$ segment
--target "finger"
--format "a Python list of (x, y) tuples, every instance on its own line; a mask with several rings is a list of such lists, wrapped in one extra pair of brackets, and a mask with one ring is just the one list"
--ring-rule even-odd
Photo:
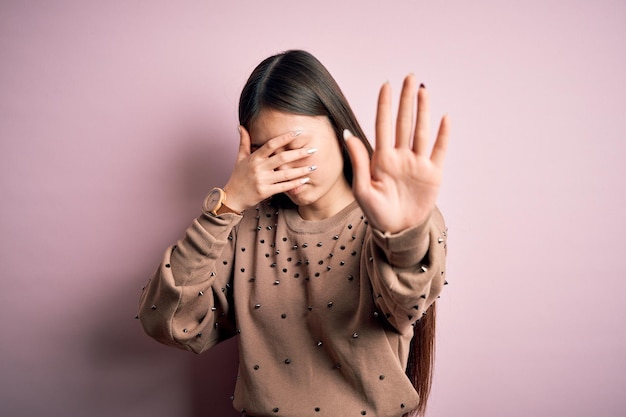
[(308, 183), (311, 179), (307, 177), (296, 179), (290, 181), (282, 182), (272, 185), (268, 187), (269, 195), (273, 195), (283, 193), (293, 189), (301, 185)]
[(429, 123), (430, 114), (428, 93), (424, 85), (422, 83), (418, 89), (417, 100), (418, 102), (417, 117), (413, 147), (413, 151), (418, 154), (426, 151), (428, 145), (430, 128)]
[(441, 120), (436, 140), (430, 158), (433, 163), (437, 166), (441, 167), (443, 163), (447, 150), (448, 146), (448, 142), (450, 127), (449, 117), (446, 114)]
[(288, 181), (299, 178), (304, 177), (310, 174), (317, 169), (317, 165), (311, 165), (303, 167), (296, 168), (284, 169), (272, 171), (268, 179), (272, 184)]
[(267, 169), (274, 170), (278, 169), (282, 166), (290, 163), (296, 161), (306, 158), (317, 152), (317, 148), (300, 148), (298, 149), (283, 151), (271, 156), (267, 160), (266, 165), (264, 165)]
[(269, 140), (259, 148), (256, 152), (258, 156), (266, 158), (272, 155), (275, 151), (284, 146), (288, 144), (302, 133), (301, 129), (297, 131), (293, 131), (282, 134)]
[(414, 76), (410, 73), (404, 80), (401, 93), (396, 125), (396, 148), (406, 147), (406, 148), (410, 147), (411, 137), (413, 128), (414, 112), (415, 88), (416, 81)]
[(392, 116), (391, 115), (391, 85), (387, 82), (383, 84), (380, 90), (378, 99), (376, 121), (376, 148), (381, 149), (385, 147), (391, 147)]
[(241, 124), (238, 128), (240, 136), (240, 141), (238, 153), (238, 160), (242, 159), (250, 155), (251, 152), (250, 139), (249, 133), (247, 131)]
[(360, 196), (364, 195), (368, 190), (371, 184), (371, 175), (369, 154), (364, 144), (357, 138), (353, 136), (347, 129), (344, 133), (344, 137), (352, 165), (353, 175), (352, 187), (355, 195)]

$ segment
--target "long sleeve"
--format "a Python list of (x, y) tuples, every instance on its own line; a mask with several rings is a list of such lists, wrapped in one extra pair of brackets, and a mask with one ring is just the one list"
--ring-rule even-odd
[(394, 235), (385, 234), (371, 228), (366, 239), (362, 261), (362, 269), (366, 270), (372, 284), (374, 300), (377, 306), (394, 328), (403, 334), (412, 333), (412, 327), (427, 311), (429, 306), (437, 299), (445, 283), (446, 239), (446, 230), (443, 217), (438, 209), (435, 209), (427, 222), (420, 226), (411, 228)]
[(140, 299), (138, 316), (145, 332), (150, 336), (162, 343), (193, 351), (198, 353), (233, 335), (235, 331), (231, 286), (234, 242), (236, 241), (236, 228), (243, 216), (232, 214), (225, 214), (219, 217), (204, 214), (193, 221), (182, 239), (166, 250), (162, 262), (144, 289)]

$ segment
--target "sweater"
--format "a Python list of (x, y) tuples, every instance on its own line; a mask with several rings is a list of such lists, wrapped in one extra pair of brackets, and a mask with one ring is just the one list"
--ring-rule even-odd
[(240, 355), (233, 404), (244, 416), (329, 417), (371, 416), (398, 417), (416, 407), (419, 397), (405, 373), (414, 326), (439, 295), (445, 282), (446, 228), (439, 210), (435, 209), (425, 224), (391, 235), (371, 228), (355, 200), (333, 217), (319, 221), (304, 221), (295, 209), (279, 208), (266, 201), (240, 215), (228, 213), (216, 216), (206, 213), (195, 219), (183, 238), (167, 249), (159, 267), (142, 292), (138, 315), (145, 332), (159, 342), (199, 353), (232, 336), (237, 335)]

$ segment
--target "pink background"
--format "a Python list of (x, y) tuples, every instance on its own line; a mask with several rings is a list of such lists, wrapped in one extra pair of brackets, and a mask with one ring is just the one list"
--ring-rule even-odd
[(236, 371), (236, 345), (230, 341), (201, 356), (161, 346), (144, 336), (134, 316), (140, 288), (154, 270), (164, 248), (178, 238), (198, 211), (205, 192), (227, 180), (237, 148), (236, 107), (239, 92), (252, 68), (264, 57), (287, 48), (306, 48), (318, 56), (337, 78), (368, 133), (372, 132), (378, 86), (389, 79), (397, 94), (402, 76), (411, 71), (430, 88), (434, 115), (450, 112), (454, 128), (440, 204), (450, 226), (448, 286), (440, 302), (437, 367), (429, 415), (494, 417), (621, 416), (626, 414), (625, 246), (626, 156), (626, 4), (622, 1), (314, 1), (205, 1), (1, 1), (0, 6), (0, 264), (2, 268), (0, 366), (0, 416), (237, 417), (229, 404)]

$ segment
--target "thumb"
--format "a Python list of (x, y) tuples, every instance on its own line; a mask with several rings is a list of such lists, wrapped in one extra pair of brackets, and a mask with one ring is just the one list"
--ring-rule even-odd
[(353, 173), (353, 184), (352, 188), (356, 195), (363, 195), (369, 186), (371, 177), (370, 164), (370, 158), (367, 150), (364, 144), (348, 130), (346, 128), (343, 133), (346, 146), (352, 163)]
[(250, 155), (251, 153), (250, 138), (249, 134), (245, 128), (241, 124), (238, 128), (240, 136), (240, 141), (237, 159), (240, 160)]

